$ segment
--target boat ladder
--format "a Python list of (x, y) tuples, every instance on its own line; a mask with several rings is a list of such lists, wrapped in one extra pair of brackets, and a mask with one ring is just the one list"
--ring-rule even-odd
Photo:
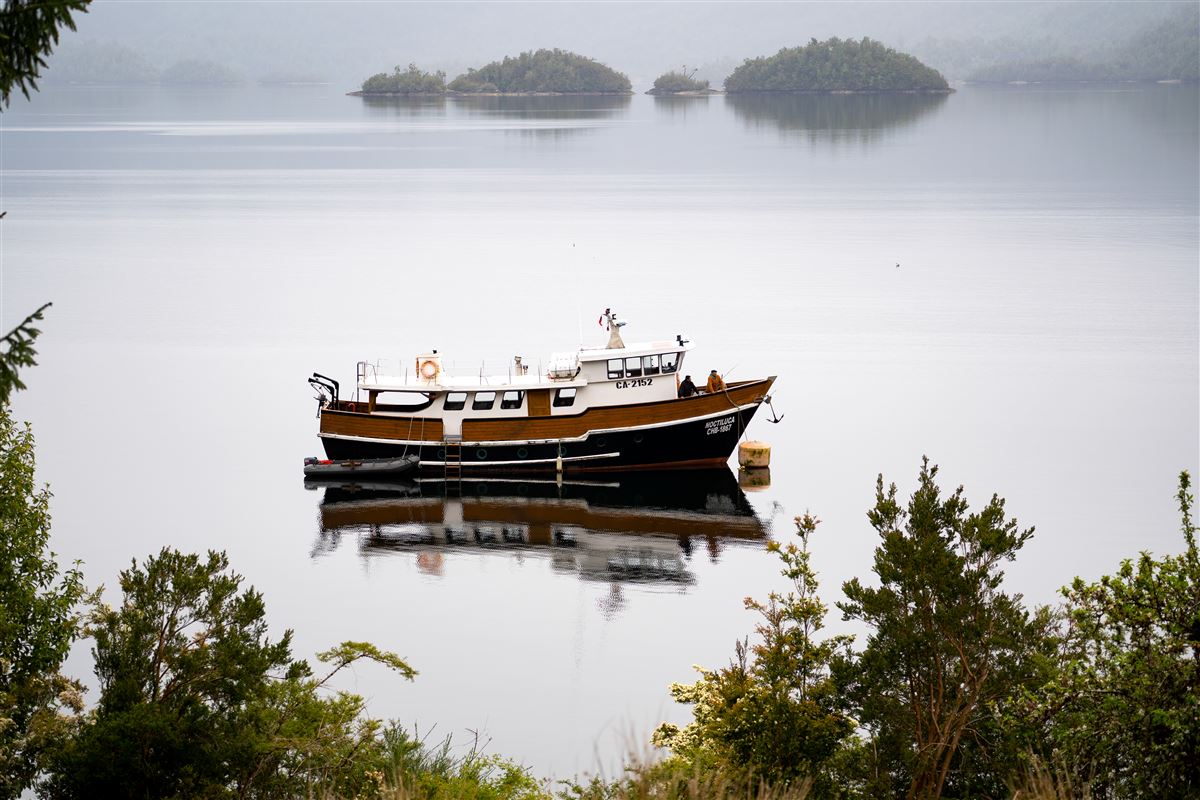
[(444, 474), (447, 481), (461, 481), (462, 471), (461, 459), (462, 455), (462, 441), (461, 436), (454, 436), (448, 435), (444, 437), (443, 446), (445, 455), (444, 460)]

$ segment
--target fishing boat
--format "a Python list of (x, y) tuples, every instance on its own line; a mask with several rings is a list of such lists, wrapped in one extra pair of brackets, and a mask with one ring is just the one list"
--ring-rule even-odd
[(679, 334), (673, 339), (625, 344), (620, 331), (625, 324), (608, 308), (598, 322), (609, 331), (608, 344), (553, 355), (535, 370), (517, 355), (505, 375), (450, 375), (442, 354), (435, 350), (416, 356), (411, 369), (389, 375), (377, 364), (358, 362), (353, 399), (340, 397), (340, 383), (317, 372), (308, 381), (318, 392), (319, 437), (329, 460), (390, 459), (416, 455), (420, 472), (437, 471), (450, 478), (487, 472), (619, 472), (642, 469), (705, 468), (725, 464), (761, 404), (767, 401), (775, 376), (724, 383), (719, 389), (680, 397), (680, 381), (692, 343)]

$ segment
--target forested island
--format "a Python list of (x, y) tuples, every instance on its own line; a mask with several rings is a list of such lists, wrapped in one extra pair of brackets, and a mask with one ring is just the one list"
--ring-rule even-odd
[(360, 94), (367, 95), (437, 95), (444, 94), (446, 90), (445, 73), (441, 71), (433, 72), (423, 71), (411, 62), (406, 69), (396, 66), (393, 73), (378, 73), (364, 81)]
[(557, 48), (530, 51), (476, 68), (469, 69), (446, 85), (444, 72), (424, 72), (411, 63), (406, 71), (397, 66), (392, 74), (382, 73), (369, 77), (353, 95), (368, 96), (454, 94), (487, 95), (584, 94), (629, 94), (633, 91), (628, 77), (593, 59)]
[(947, 92), (951, 90), (945, 78), (937, 71), (925, 65), (913, 56), (897, 51), (869, 38), (843, 40), (835, 37), (823, 42), (812, 39), (808, 45), (782, 49), (775, 55), (745, 60), (724, 82), (726, 93), (770, 92)]
[(478, 69), (473, 68), (455, 78), (448, 86), (451, 91), (472, 94), (629, 94), (633, 90), (628, 77), (593, 59), (556, 48), (525, 52), (515, 57), (506, 57), (501, 61), (492, 62)]

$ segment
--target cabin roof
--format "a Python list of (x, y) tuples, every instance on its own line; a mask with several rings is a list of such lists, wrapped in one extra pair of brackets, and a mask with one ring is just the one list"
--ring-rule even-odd
[(685, 352), (690, 350), (694, 347), (688, 339), (682, 344), (676, 339), (632, 343), (623, 348), (591, 347), (582, 347), (579, 351), (579, 360), (586, 362), (602, 361), (615, 358), (638, 355), (648, 355), (672, 352)]

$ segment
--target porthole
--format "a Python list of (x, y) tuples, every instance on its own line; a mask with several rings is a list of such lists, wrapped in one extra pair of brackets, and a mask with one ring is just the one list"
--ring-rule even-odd
[(567, 446), (560, 444), (558, 447), (558, 455), (565, 456), (567, 452)]
[(517, 450), (517, 455), (519, 459), (526, 459), (528, 456), (528, 450), (523, 447)]
[(487, 456), (487, 451), (483, 448), (479, 448), (476, 452), (476, 458), (481, 461), (485, 460)]
[(603, 448), (607, 443), (605, 437), (600, 437), (595, 440), (595, 444), (597, 448)]
[(446, 456), (446, 450), (443, 448), (438, 448), (436, 456), (438, 460), (444, 460)]
[(633, 441), (637, 444), (641, 444), (644, 440), (643, 434), (639, 433), (635, 433), (633, 437)]

